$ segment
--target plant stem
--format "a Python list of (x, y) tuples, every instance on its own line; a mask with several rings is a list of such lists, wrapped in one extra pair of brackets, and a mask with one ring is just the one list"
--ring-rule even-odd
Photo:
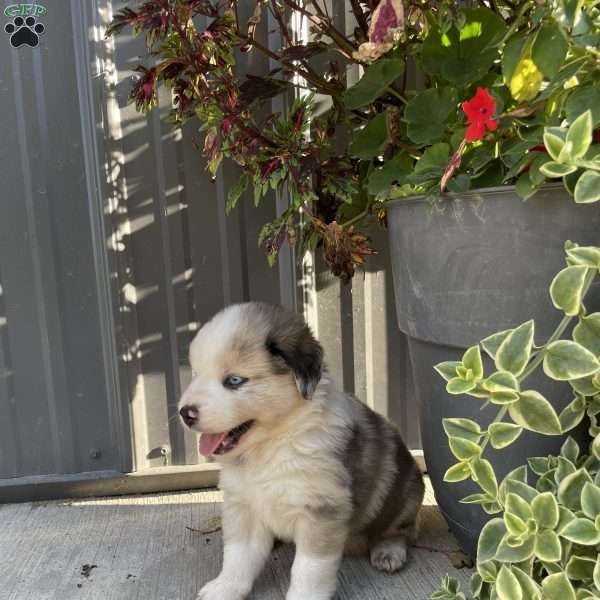
[(342, 224), (343, 227), (348, 227), (361, 220), (366, 216), (369, 214), (369, 209), (366, 209), (354, 217)]
[(521, 20), (527, 11), (531, 8), (532, 4), (529, 2), (525, 2), (521, 7), (514, 20), (504, 36), (501, 43), (506, 42), (518, 28), (521, 24)]
[[(508, 405), (504, 405), (499, 411), (494, 419), (490, 425), (496, 423), (501, 422), (506, 414), (508, 410)], [(483, 452), (487, 446), (489, 442), (490, 438), (489, 429), (488, 425), (488, 432), (485, 434), (484, 439), (482, 446), (481, 445), (482, 450), (481, 455)]]
[(408, 102), (399, 92), (392, 87), (387, 85), (386, 90), (387, 92), (399, 99), (402, 103), (406, 105)]

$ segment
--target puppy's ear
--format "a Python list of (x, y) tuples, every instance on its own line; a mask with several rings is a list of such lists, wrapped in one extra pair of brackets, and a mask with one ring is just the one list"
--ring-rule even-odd
[(312, 334), (309, 327), (299, 318), (295, 316), (287, 322), (281, 322), (273, 328), (267, 337), (266, 344), (268, 350), (274, 358), (276, 367), (281, 367), (282, 361), (286, 367), (293, 371), (299, 391), (307, 399), (312, 396), (321, 378), (323, 366), (323, 351), (321, 346)]

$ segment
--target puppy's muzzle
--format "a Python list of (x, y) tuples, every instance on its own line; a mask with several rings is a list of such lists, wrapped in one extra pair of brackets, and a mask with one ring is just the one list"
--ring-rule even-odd
[(181, 408), (179, 412), (182, 419), (185, 424), (189, 427), (191, 427), (196, 424), (199, 418), (199, 410), (193, 406), (189, 405), (186, 405)]

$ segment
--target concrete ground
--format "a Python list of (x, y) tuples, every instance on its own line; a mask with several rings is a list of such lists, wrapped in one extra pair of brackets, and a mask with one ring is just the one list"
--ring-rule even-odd
[[(194, 600), (198, 590), (219, 573), (222, 553), (222, 541), (219, 527), (222, 497), (219, 491), (192, 491), (181, 493), (0, 505), (0, 600)], [(337, 600), (427, 600), (445, 573), (453, 574), (466, 584), (471, 571), (467, 568), (455, 569), (464, 560), (435, 505), (432, 493), (428, 491), (423, 511), (422, 532), (417, 548), (413, 548), (407, 566), (397, 575), (389, 576), (374, 571), (366, 559), (345, 558), (340, 573)], [(289, 581), (289, 573), (293, 557), (293, 547), (281, 546), (275, 550), (254, 589), (251, 600), (283, 600)]]

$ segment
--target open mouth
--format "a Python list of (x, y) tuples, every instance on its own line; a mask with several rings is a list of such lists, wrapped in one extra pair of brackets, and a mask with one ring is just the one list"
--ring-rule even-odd
[(199, 451), (203, 456), (218, 455), (222, 455), (227, 453), (234, 449), (238, 444), (243, 435), (251, 428), (253, 421), (248, 421), (227, 432), (213, 434), (211, 433), (202, 433), (199, 442)]

